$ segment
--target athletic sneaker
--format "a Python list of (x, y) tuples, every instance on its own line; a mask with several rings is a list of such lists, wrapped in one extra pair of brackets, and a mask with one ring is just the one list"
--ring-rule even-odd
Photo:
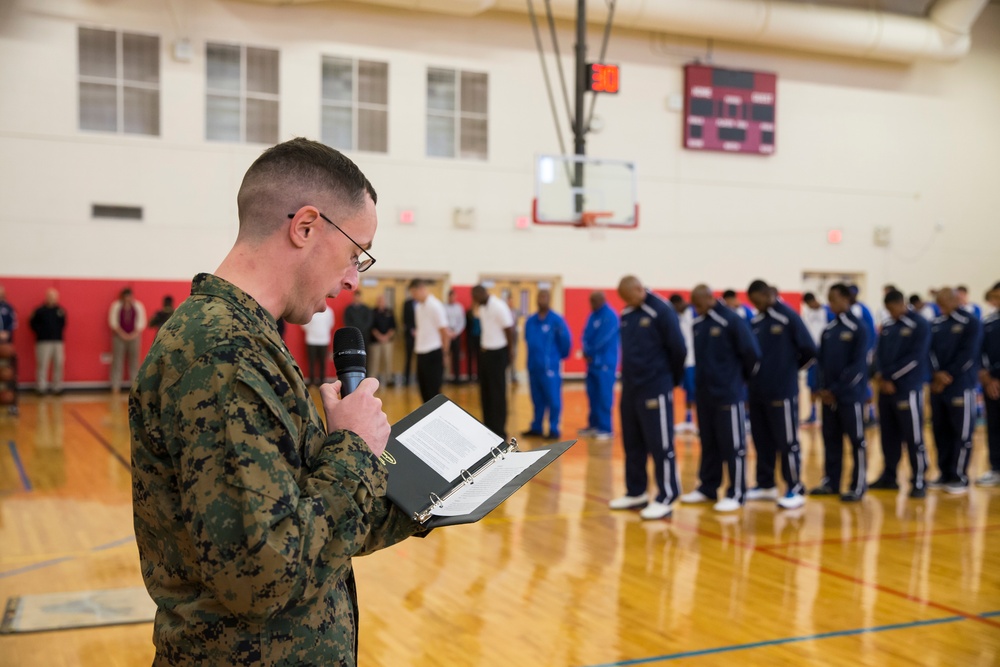
[(675, 425), (675, 433), (693, 433), (695, 430), (694, 424), (689, 422), (684, 422)]
[(810, 490), (809, 495), (824, 496), (837, 495), (837, 492), (831, 487), (825, 483)]
[(977, 486), (992, 487), (1000, 486), (1000, 471), (991, 470), (987, 472), (980, 477), (975, 482)]
[(840, 499), (843, 502), (853, 503), (854, 502), (860, 502), (864, 495), (852, 492), (847, 493), (841, 494)]
[(913, 487), (908, 494), (910, 498), (918, 499), (922, 499), (926, 497), (926, 487)]
[(644, 520), (653, 520), (667, 518), (671, 516), (672, 512), (671, 506), (657, 501), (651, 501), (645, 508), (640, 511), (640, 517)]
[(927, 480), (927, 487), (933, 489), (939, 489), (945, 487), (945, 482), (943, 477), (939, 477), (935, 479), (931, 479)]
[(733, 512), (738, 510), (743, 506), (733, 498), (725, 497), (714, 504), (713, 508), (715, 511), (724, 513)]
[(796, 509), (804, 506), (806, 498), (802, 495), (790, 491), (785, 494), (785, 496), (777, 500), (777, 505), (783, 509)]
[(712, 502), (716, 500), (709, 497), (700, 491), (696, 490), (680, 496), (680, 502), (687, 504), (698, 504)]
[(594, 434), (595, 441), (609, 441), (613, 439), (613, 434), (610, 432), (605, 432), (599, 431)]
[(868, 489), (887, 490), (898, 490), (899, 486), (896, 481), (888, 477), (879, 477), (875, 482), (868, 485)]
[(588, 427), (589, 428), (578, 429), (578, 435), (586, 437), (598, 435), (596, 434), (598, 433), (597, 429)]
[(945, 491), (950, 495), (963, 495), (968, 493), (968, 485), (957, 481), (955, 482), (950, 482), (945, 485)]
[(631, 509), (644, 506), (648, 501), (648, 495), (644, 493), (638, 496), (630, 496), (626, 495), (612, 500), (609, 503), (609, 508), (613, 510), (618, 510)]
[(776, 487), (764, 488), (758, 486), (747, 491), (746, 496), (746, 501), (759, 501), (761, 500), (774, 501), (778, 499), (778, 492)]

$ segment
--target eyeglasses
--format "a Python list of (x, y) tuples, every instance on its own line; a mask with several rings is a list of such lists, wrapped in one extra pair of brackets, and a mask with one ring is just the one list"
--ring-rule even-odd
[[(374, 257), (330, 219), (321, 212), (316, 211), (320, 217), (332, 225), (354, 244), (359, 250), (361, 255), (353, 260), (358, 273), (367, 271), (376, 261)], [(288, 219), (294, 219), (295, 213), (288, 214)]]

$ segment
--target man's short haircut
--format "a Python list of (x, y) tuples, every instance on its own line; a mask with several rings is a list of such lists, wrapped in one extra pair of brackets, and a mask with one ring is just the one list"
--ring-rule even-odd
[(747, 293), (749, 295), (760, 292), (765, 292), (770, 290), (770, 286), (764, 281), (759, 279), (753, 281), (748, 288)]
[(829, 289), (830, 292), (834, 292), (846, 299), (850, 300), (852, 295), (851, 289), (847, 285), (843, 283), (836, 283), (831, 285)]
[(916, 306), (917, 304), (923, 302), (921, 298), (918, 294), (914, 294), (910, 296), (908, 300), (911, 305)]
[[(237, 197), (240, 233), (256, 239), (266, 237), (284, 218), (284, 214), (270, 226), (264, 221), (253, 219), (257, 211), (268, 214), (268, 205), (284, 204), (282, 200), (297, 194), (303, 196), (332, 195), (352, 213), (365, 205), (365, 195), (370, 196), (373, 203), (377, 203), (377, 195), (372, 185), (354, 162), (337, 150), (321, 143), (299, 137), (268, 148), (254, 162), (246, 172)], [(313, 202), (303, 200), (289, 203), (290, 208), (283, 213), (293, 213), (295, 209)], [(323, 211), (327, 216), (336, 220), (343, 215), (337, 211)]]
[(425, 279), (419, 278), (415, 278), (410, 281), (408, 288), (410, 290), (428, 285), (429, 281)]
[(1000, 290), (1000, 282), (998, 282), (994, 284), (991, 291), (994, 290)]
[(803, 300), (807, 302), (811, 301), (816, 300), (816, 297), (814, 293), (810, 292), (806, 292), (803, 296)]
[(904, 303), (904, 297), (903, 293), (898, 290), (894, 289), (886, 293), (884, 300), (885, 305), (889, 305), (891, 303)]
[(728, 289), (723, 292), (722, 297), (724, 299), (736, 298), (736, 293), (733, 289)]
[(955, 289), (955, 291), (960, 292), (964, 294), (968, 294), (968, 290), (967, 286), (963, 285), (958, 285)]
[(679, 294), (675, 293), (670, 296), (669, 300), (673, 305), (684, 304), (685, 302), (683, 297)]

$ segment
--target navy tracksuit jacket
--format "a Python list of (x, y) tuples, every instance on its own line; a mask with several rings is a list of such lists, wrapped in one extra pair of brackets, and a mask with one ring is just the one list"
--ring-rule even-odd
[(934, 372), (948, 372), (953, 382), (937, 394), (931, 393), (932, 428), (937, 449), (942, 483), (968, 483), (967, 473), (975, 424), (975, 391), (981, 351), (982, 323), (973, 316), (961, 310), (955, 310), (949, 315), (936, 318), (931, 327), (930, 361)]
[(534, 416), (530, 429), (536, 432), (543, 433), (543, 422), (547, 411), (549, 419), (549, 435), (557, 438), (560, 434), (560, 427), (562, 379), (560, 369), (561, 361), (569, 355), (571, 344), (571, 337), (569, 329), (563, 317), (550, 310), (543, 319), (537, 313), (528, 318), (525, 325), (525, 338), (527, 349), (527, 363), (531, 395), (534, 411)]
[(839, 492), (843, 463), (843, 436), (847, 436), (851, 442), (855, 463), (852, 473), (851, 492), (862, 496), (867, 488), (866, 475), (866, 446), (862, 413), (862, 407), (868, 388), (868, 329), (849, 310), (836, 316), (823, 332), (818, 358), (819, 388), (832, 392), (834, 399), (833, 405), (823, 404), (823, 434), (825, 458), (823, 484)]
[(673, 445), (673, 410), (672, 397), (675, 384), (683, 375), (686, 348), (676, 313), (671, 305), (658, 296), (648, 292), (644, 301), (638, 308), (626, 307), (622, 312), (620, 326), (622, 350), (622, 388), (620, 412), (625, 458), (626, 487), (628, 496), (636, 496), (646, 493), (648, 483), (646, 467), (648, 457), (653, 456), (658, 487), (655, 500), (670, 505), (681, 493)]
[[(982, 358), (982, 367), (993, 379), (1000, 379), (1000, 313), (994, 313), (983, 321)], [(986, 414), (990, 470), (1000, 472), (1000, 400), (992, 399), (984, 395)]]
[(605, 433), (610, 433), (612, 429), (611, 416), (615, 378), (619, 357), (619, 318), (611, 307), (606, 304), (589, 315), (582, 337), (582, 348), (584, 356), (588, 359), (586, 379), (586, 387), (589, 404), (588, 428)]
[(908, 443), (913, 488), (924, 488), (928, 461), (923, 433), (924, 386), (929, 377), (930, 325), (917, 313), (909, 311), (896, 320), (891, 320), (883, 325), (876, 348), (875, 369), (882, 379), (894, 383), (896, 390), (894, 395), (879, 391), (879, 409), (881, 441), (885, 465), (882, 477), (895, 482), (897, 466), (901, 457), (903, 440)]
[(798, 432), (799, 417), (798, 404), (799, 383), (798, 372), (817, 357), (817, 349), (808, 330), (797, 313), (780, 300), (752, 319), (751, 326), (761, 351), (759, 371), (751, 378), (749, 385), (749, 409), (753, 441), (757, 452), (756, 479), (758, 488), (771, 488), (775, 486), (775, 458), (780, 451), (783, 477), (791, 493), (802, 494), (804, 490), (801, 479), (801, 459)]
[(722, 464), (728, 464), (729, 482), (726, 495), (742, 504), (745, 499), (745, 417), (743, 404), (746, 382), (755, 372), (759, 364), (760, 350), (747, 322), (719, 301), (704, 315), (695, 318), (693, 325), (696, 397), (700, 436), (702, 446), (699, 491), (709, 498), (715, 498), (722, 481)]

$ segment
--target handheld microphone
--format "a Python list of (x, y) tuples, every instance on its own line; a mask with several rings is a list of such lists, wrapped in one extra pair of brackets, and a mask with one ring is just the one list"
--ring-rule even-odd
[(334, 353), (334, 363), (338, 379), (342, 381), (341, 396), (345, 397), (356, 389), (360, 383), (367, 376), (366, 365), (366, 352), (364, 339), (360, 330), (355, 327), (343, 327), (335, 332), (333, 343)]

